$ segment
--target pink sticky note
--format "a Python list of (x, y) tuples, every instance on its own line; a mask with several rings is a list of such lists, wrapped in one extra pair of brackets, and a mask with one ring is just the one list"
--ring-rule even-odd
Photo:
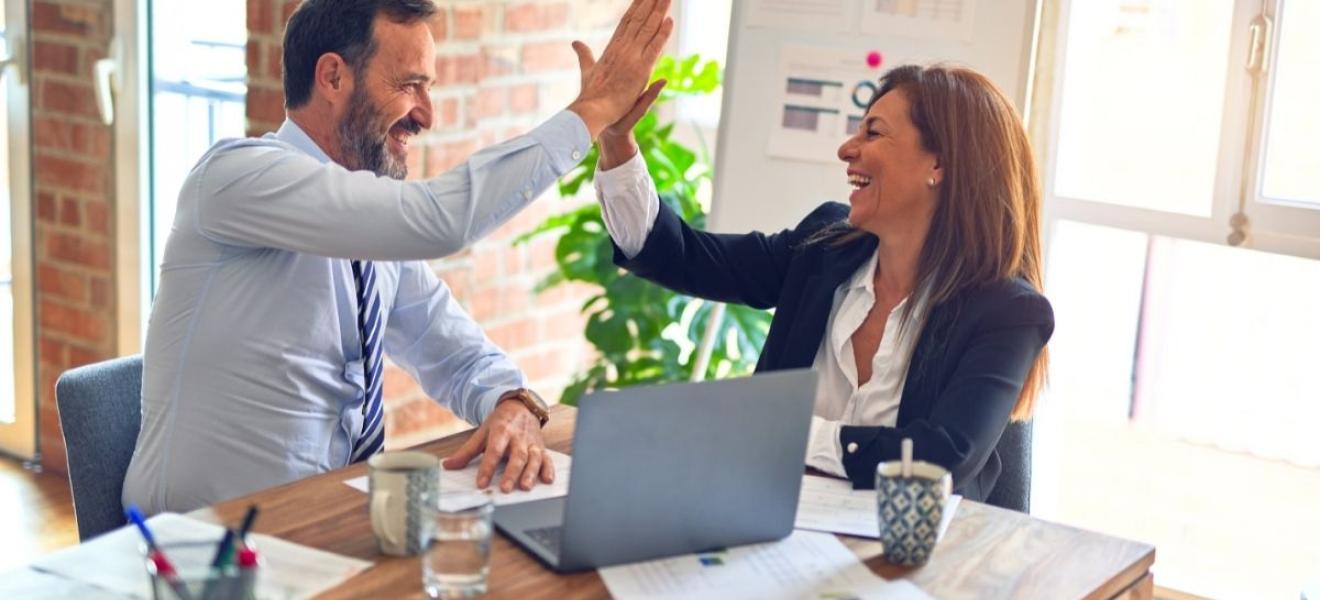
[(883, 62), (883, 55), (878, 51), (872, 51), (867, 54), (866, 61), (868, 66), (873, 69), (881, 66)]

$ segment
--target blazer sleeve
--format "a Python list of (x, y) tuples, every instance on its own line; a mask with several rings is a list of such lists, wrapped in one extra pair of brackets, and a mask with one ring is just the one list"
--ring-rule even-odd
[(693, 229), (662, 201), (658, 215), (641, 251), (630, 260), (615, 244), (614, 263), (643, 278), (680, 293), (722, 302), (743, 304), (762, 309), (776, 306), (795, 249), (800, 241), (815, 231), (841, 217), (839, 205), (827, 203), (813, 211), (796, 228), (769, 235), (759, 232), (743, 234), (715, 234)]
[[(913, 438), (914, 458), (943, 466), (951, 472), (955, 488), (980, 471), (993, 451), (1007, 425), (1029, 370), (1053, 332), (1053, 310), (1043, 296), (1032, 294), (1013, 297), (988, 311), (957, 362), (951, 377), (936, 400), (929, 418), (913, 420), (902, 427), (842, 426), (840, 433), (844, 468), (855, 488), (874, 488), (875, 469), (879, 462), (899, 459), (902, 438)], [(858, 445), (853, 453), (846, 450), (853, 444)]]

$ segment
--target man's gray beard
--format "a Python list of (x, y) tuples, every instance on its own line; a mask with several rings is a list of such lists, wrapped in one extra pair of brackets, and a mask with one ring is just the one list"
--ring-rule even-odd
[(378, 127), (377, 113), (372, 106), (362, 85), (357, 85), (351, 97), (348, 111), (339, 128), (342, 155), (345, 161), (355, 163), (343, 165), (350, 170), (368, 170), (378, 175), (401, 180), (405, 179), (407, 174), (407, 166), (405, 161), (396, 160), (388, 151), (386, 147), (388, 133), (379, 135), (373, 133)]

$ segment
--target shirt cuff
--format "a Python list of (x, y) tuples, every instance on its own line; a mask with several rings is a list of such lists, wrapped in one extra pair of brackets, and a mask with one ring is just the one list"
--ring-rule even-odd
[(627, 258), (631, 259), (641, 252), (658, 216), (659, 202), (658, 195), (642, 154), (639, 152), (623, 164), (606, 171), (597, 170), (594, 180), (598, 199), (601, 204), (602, 214), (607, 230), (615, 243)]
[(841, 461), (840, 428), (840, 423), (835, 421), (829, 421), (817, 416), (813, 416), (809, 436), (806, 464), (821, 471), (837, 476), (846, 478), (847, 474)]
[(585, 124), (577, 114), (568, 110), (563, 110), (527, 134), (547, 149), (552, 167), (556, 174), (561, 176), (574, 168), (584, 159), (592, 144), (589, 132)]

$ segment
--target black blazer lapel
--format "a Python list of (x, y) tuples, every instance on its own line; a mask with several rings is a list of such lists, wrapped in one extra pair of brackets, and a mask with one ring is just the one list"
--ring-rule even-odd
[(825, 335), (836, 289), (853, 275), (870, 257), (875, 250), (877, 242), (873, 236), (866, 236), (841, 246), (829, 246), (827, 241), (814, 248), (807, 248), (799, 257), (806, 276), (794, 282), (792, 277), (785, 285), (799, 288), (799, 301), (791, 314), (777, 313), (776, 319), (785, 319), (789, 322), (784, 347), (778, 349), (774, 356), (768, 356), (763, 370), (769, 370), (810, 367), (813, 363), (821, 341)]

